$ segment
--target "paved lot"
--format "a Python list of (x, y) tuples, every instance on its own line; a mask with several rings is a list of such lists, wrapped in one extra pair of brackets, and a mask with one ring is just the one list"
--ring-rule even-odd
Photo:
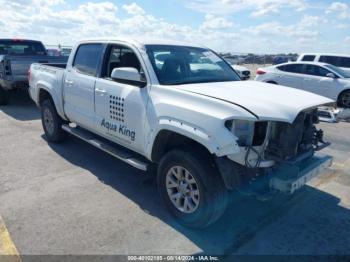
[(70, 138), (65, 143), (57, 145), (49, 145), (45, 140), (41, 126), (39, 110), (23, 95), (16, 95), (10, 106), (0, 108), (0, 214), (19, 253), (24, 254), (196, 254), (200, 253), (225, 254), (350, 254), (350, 123), (321, 124), (333, 146), (324, 151), (335, 155), (335, 166), (319, 179), (313, 180), (311, 184), (291, 198), (281, 196), (270, 202), (259, 202), (254, 199), (232, 195), (229, 209), (219, 222), (206, 230), (190, 230), (176, 224), (164, 209), (159, 199), (154, 183), (146, 179), (142, 173), (116, 160), (110, 156), (74, 138)]

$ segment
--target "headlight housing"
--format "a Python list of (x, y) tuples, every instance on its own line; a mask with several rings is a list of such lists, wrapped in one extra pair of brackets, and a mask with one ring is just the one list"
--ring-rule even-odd
[(266, 121), (262, 121), (256, 122), (244, 120), (228, 120), (225, 124), (226, 127), (238, 138), (237, 142), (239, 146), (243, 147), (252, 146), (259, 146), (263, 144), (265, 140), (267, 132), (268, 122)]

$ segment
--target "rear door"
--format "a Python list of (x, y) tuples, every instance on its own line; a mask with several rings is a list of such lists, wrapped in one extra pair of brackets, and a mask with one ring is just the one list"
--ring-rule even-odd
[(296, 64), (292, 63), (294, 64), (289, 64), (278, 66), (277, 69), (281, 71), (278, 75), (277, 80), (278, 84), (286, 86), (295, 88), (302, 89), (302, 77), (301, 73), (302, 69), (302, 64)]
[(64, 86), (64, 92), (65, 110), (66, 114), (70, 120), (88, 129), (94, 129), (95, 111), (94, 103), (95, 97), (95, 86), (97, 73), (100, 67), (100, 63), (104, 49), (104, 45), (97, 43), (81, 44), (77, 50), (72, 65), (66, 68), (66, 76), (63, 82)]
[(142, 74), (144, 73), (137, 51), (127, 46), (123, 45), (111, 44), (107, 48), (100, 77), (97, 80), (95, 90), (96, 124), (96, 130), (98, 130), (99, 134), (119, 144), (121, 144), (141, 153), (146, 144), (144, 144), (146, 132), (144, 131), (146, 123), (146, 112), (148, 97), (147, 87), (141, 88), (132, 84), (117, 82), (110, 77), (114, 68), (125, 67), (131, 67), (135, 68)]
[(304, 90), (327, 97), (332, 99), (336, 99), (336, 95), (340, 92), (337, 91), (340, 84), (338, 79), (327, 77), (327, 74), (332, 73), (332, 72), (323, 67), (316, 65), (309, 64), (305, 64), (303, 68), (303, 81), (302, 85)]

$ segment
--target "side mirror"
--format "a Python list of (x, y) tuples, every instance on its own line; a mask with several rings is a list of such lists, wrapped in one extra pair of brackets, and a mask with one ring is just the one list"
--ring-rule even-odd
[(325, 76), (327, 77), (335, 79), (337, 78), (334, 73), (329, 73)]
[(114, 68), (111, 74), (111, 78), (116, 81), (119, 82), (126, 84), (134, 85), (135, 86), (142, 87), (146, 86), (147, 82), (137, 69), (132, 67), (122, 67), (118, 68)]

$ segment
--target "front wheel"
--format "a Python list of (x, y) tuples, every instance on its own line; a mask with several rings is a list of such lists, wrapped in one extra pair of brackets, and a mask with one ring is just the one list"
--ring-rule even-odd
[(350, 90), (346, 90), (348, 91), (344, 91), (339, 97), (338, 102), (338, 106), (345, 108), (350, 108)]
[(226, 209), (228, 196), (222, 179), (209, 156), (199, 150), (178, 150), (176, 149), (166, 154), (159, 165), (157, 181), (160, 194), (167, 207), (173, 216), (181, 223), (189, 227), (198, 228), (203, 228), (212, 224), (220, 218)]
[(66, 134), (62, 128), (62, 126), (65, 122), (58, 114), (54, 105), (51, 99), (48, 99), (43, 102), (41, 106), (42, 124), (46, 137), (49, 142), (57, 143), (63, 141), (66, 135)]

